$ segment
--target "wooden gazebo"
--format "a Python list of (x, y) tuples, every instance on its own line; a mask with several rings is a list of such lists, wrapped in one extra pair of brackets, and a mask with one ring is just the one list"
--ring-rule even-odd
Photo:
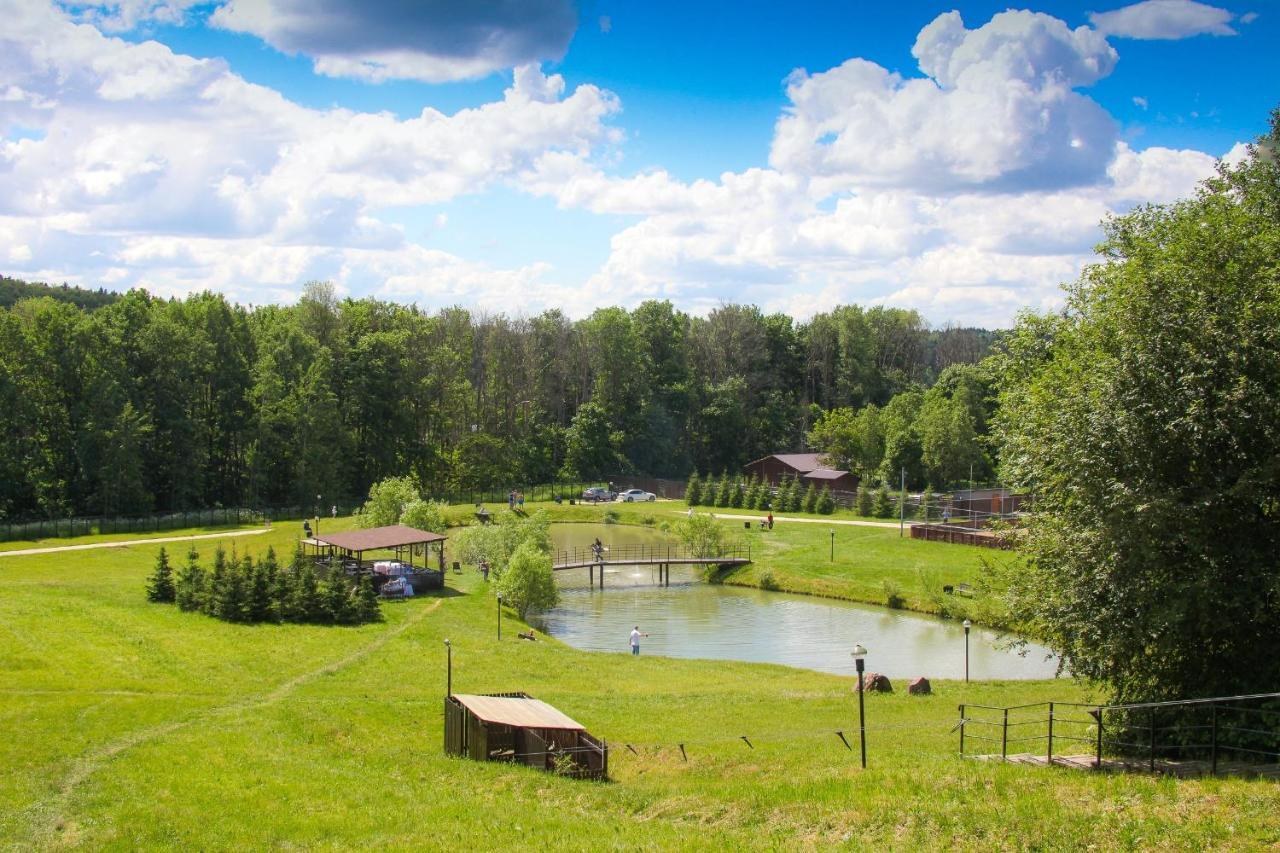
[[(350, 572), (373, 571), (378, 562), (366, 559), (366, 555), (387, 552), (394, 553), (394, 562), (402, 568), (402, 574), (409, 579), (416, 591), (442, 588), (445, 570), (444, 547), (447, 536), (402, 525), (388, 526), (315, 535), (302, 541), (304, 555), (333, 566), (340, 566)], [(432, 552), (435, 558), (436, 568), (431, 568)]]
[(445, 699), (444, 745), (446, 753), (482, 761), (507, 761), (580, 778), (605, 779), (608, 773), (608, 747), (606, 743), (590, 735), (583, 726), (550, 705), (520, 692), (485, 695), (454, 694)]

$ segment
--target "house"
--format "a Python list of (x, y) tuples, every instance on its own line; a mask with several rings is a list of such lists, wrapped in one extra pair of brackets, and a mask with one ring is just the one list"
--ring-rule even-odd
[(850, 472), (828, 468), (822, 461), (823, 453), (790, 453), (786, 454), (774, 454), (751, 462), (744, 466), (744, 473), (748, 476), (756, 475), (769, 485), (778, 486), (784, 478), (797, 477), (803, 485), (813, 484), (820, 490), (826, 486), (834, 492), (840, 491), (851, 492), (856, 490), (859, 478)]

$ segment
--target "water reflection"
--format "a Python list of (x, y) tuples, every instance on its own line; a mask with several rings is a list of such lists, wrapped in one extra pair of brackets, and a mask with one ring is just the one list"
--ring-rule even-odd
[[(605, 590), (589, 588), (586, 569), (557, 573), (563, 600), (557, 608), (532, 620), (540, 629), (579, 649), (627, 653), (629, 632), (634, 624), (651, 635), (642, 642), (642, 654), (776, 663), (848, 675), (855, 671), (850, 651), (856, 641), (868, 646), (867, 668), (899, 679), (918, 675), (956, 679), (964, 676), (964, 633), (957, 622), (847, 602), (697, 582), (692, 566), (672, 566), (670, 587), (657, 587), (657, 569), (646, 566), (619, 566), (606, 569)], [(970, 672), (973, 679), (1028, 679), (1053, 677), (1055, 666), (1042, 647), (1031, 646), (1025, 656), (996, 646), (998, 636), (976, 627), (970, 637)], [(665, 543), (668, 539), (658, 531), (613, 525), (552, 525), (557, 549), (583, 546), (599, 536), (606, 545)]]

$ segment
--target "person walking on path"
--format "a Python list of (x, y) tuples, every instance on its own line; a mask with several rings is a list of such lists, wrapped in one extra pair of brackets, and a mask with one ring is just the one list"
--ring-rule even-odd
[(632, 656), (638, 656), (640, 652), (640, 637), (649, 637), (649, 634), (640, 632), (637, 624), (633, 629), (630, 635), (630, 645)]

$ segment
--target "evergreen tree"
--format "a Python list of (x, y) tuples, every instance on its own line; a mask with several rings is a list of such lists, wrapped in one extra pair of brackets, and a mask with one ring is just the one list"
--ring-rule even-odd
[(872, 510), (873, 515), (878, 518), (889, 518), (893, 516), (894, 509), (888, 486), (882, 484), (875, 494)]
[(349, 624), (352, 620), (352, 611), (350, 591), (350, 581), (342, 573), (335, 571), (330, 573), (320, 586), (320, 591), (325, 624)]
[(824, 488), (817, 500), (816, 507), (816, 511), (821, 514), (829, 515), (834, 513), (836, 506), (835, 502), (829, 487)]
[(702, 498), (702, 483), (696, 470), (695, 470), (690, 477), (687, 484), (685, 497), (686, 503), (690, 506), (698, 506)]
[(383, 616), (378, 599), (378, 595), (369, 576), (362, 575), (356, 588), (354, 607), (354, 621), (360, 624), (383, 621)]
[(758, 475), (753, 474), (749, 481), (747, 492), (744, 502), (745, 506), (750, 509), (762, 509), (763, 492), (762, 483)]
[(208, 576), (204, 594), (200, 602), (202, 612), (212, 616), (219, 616), (219, 609), (218, 600), (226, 584), (228, 566), (225, 550), (219, 545), (215, 550), (212, 568)]
[(733, 484), (728, 476), (728, 471), (721, 471), (721, 481), (716, 491), (716, 506), (723, 508), (729, 506), (733, 495)]
[(730, 504), (731, 508), (743, 508), (745, 497), (745, 485), (739, 478), (735, 477), (731, 487)]
[(188, 550), (186, 564), (179, 570), (175, 588), (175, 600), (180, 609), (184, 611), (203, 610), (203, 603), (207, 594), (205, 573), (198, 563), (199, 553), (192, 547)]
[(149, 601), (161, 603), (173, 603), (176, 598), (176, 592), (172, 571), (169, 564), (166, 549), (162, 546), (157, 557), (155, 568), (148, 583), (147, 596)]
[(812, 513), (816, 512), (818, 497), (818, 492), (814, 483), (810, 482), (805, 493), (803, 500), (803, 510), (807, 513)]
[(857, 493), (855, 510), (857, 515), (864, 517), (872, 517), (874, 506), (874, 492), (866, 482), (859, 485)]
[(270, 570), (265, 559), (255, 565), (246, 554), (243, 570), (247, 576), (246, 585), (246, 598), (244, 608), (244, 620), (253, 623), (276, 621), (277, 608), (273, 599), (274, 577), (273, 566)]

